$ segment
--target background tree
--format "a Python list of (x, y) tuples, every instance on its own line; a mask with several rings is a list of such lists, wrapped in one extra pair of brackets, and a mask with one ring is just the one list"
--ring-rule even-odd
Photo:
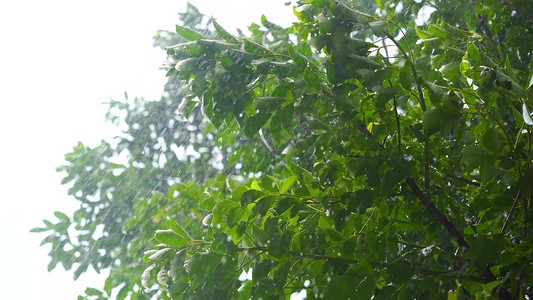
[[(312, 0), (296, 2), (295, 13), (300, 21), (287, 29), (271, 23), (265, 17), (249, 27), (250, 37), (235, 37), (211, 20), (212, 31), (201, 31), (202, 17), (192, 6), (175, 31), (186, 41), (168, 46), (167, 41), (177, 41), (173, 34), (161, 33), (156, 40), (168, 49), (169, 64), (167, 92), (161, 101), (110, 104), (126, 115), (127, 130), (115, 147), (105, 143), (93, 150), (79, 144), (67, 158), (65, 182), (73, 182), (71, 193), (83, 204), (72, 218), (57, 212), (58, 220), (34, 231), (53, 231), (43, 242), (53, 243), (51, 269), (60, 261), (67, 268), (77, 264), (76, 277), (92, 265), (96, 270), (111, 269), (103, 291), (88, 289), (82, 299), (109, 298), (114, 287), (120, 287), (117, 298), (208, 299), (248, 299), (289, 298), (292, 293), (303, 291), (308, 299), (334, 299), (491, 298), (512, 299), (532, 297), (531, 183), (533, 178), (531, 143), (531, 92), (532, 18), (533, 4), (528, 1), (472, 1), (467, 5), (453, 1), (341, 1)], [(120, 153), (129, 157), (127, 166), (112, 163)], [(79, 233), (77, 239), (69, 237), (67, 229), (72, 225)], [(426, 19), (414, 17), (430, 9), (435, 11)]]

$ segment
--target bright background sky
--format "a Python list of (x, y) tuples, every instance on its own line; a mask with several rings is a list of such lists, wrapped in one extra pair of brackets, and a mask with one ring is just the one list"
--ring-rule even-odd
[[(152, 48), (152, 37), (158, 29), (172, 30), (178, 19), (177, 12), (185, 11), (186, 1), (93, 0), (89, 1), (65, 0), (20, 0), (0, 2), (0, 202), (0, 299), (38, 299), (51, 300), (74, 299), (88, 286), (102, 288), (104, 278), (93, 273), (85, 274), (74, 283), (71, 272), (65, 272), (60, 265), (52, 273), (46, 273), (49, 247), (37, 247), (44, 234), (29, 234), (29, 229), (40, 225), (43, 218), (53, 219), (53, 211), (73, 212), (79, 203), (67, 196), (66, 188), (60, 185), (61, 175), (54, 172), (55, 168), (63, 163), (63, 157), (79, 141), (91, 146), (97, 145), (101, 139), (110, 140), (117, 132), (104, 120), (105, 106), (101, 104), (111, 99), (122, 100), (125, 91), (130, 97), (139, 96), (149, 99), (159, 99), (165, 82), (164, 72), (159, 69), (164, 60), (164, 52)], [(252, 22), (259, 22), (262, 13), (270, 20), (283, 26), (295, 20), (291, 8), (283, 5), (289, 0), (191, 0), (203, 13), (215, 17), (220, 24), (228, 29), (239, 27), (243, 29)]]

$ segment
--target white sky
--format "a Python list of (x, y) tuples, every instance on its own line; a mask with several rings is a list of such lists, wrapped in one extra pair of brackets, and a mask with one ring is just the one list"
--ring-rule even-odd
[[(110, 140), (116, 133), (110, 125), (104, 122), (105, 106), (101, 104), (111, 98), (122, 100), (125, 91), (131, 96), (141, 96), (147, 99), (159, 99), (165, 81), (164, 72), (159, 69), (165, 57), (161, 51), (152, 48), (152, 37), (157, 29), (172, 30), (177, 20), (177, 12), (184, 12), (185, 1), (176, 0), (140, 1), (136, 0), (88, 1), (64, 0), (20, 0), (0, 1), (0, 200), (3, 206), (0, 210), (0, 299), (75, 299), (88, 285), (101, 288), (104, 278), (90, 274), (83, 276), (76, 282), (72, 282), (72, 272), (64, 272), (60, 266), (50, 274), (46, 272), (48, 248), (37, 246), (44, 235), (30, 234), (29, 229), (40, 225), (43, 218), (53, 218), (53, 211), (73, 211), (78, 203), (67, 196), (66, 189), (59, 184), (61, 177), (54, 169), (63, 163), (63, 155), (71, 150), (78, 140), (95, 147), (101, 139)], [(283, 6), (284, 0), (196, 0), (191, 2), (206, 14), (214, 16), (220, 24), (228, 29), (239, 27), (243, 29), (253, 21), (258, 22), (263, 13), (273, 22), (286, 25), (295, 20), (290, 7)]]

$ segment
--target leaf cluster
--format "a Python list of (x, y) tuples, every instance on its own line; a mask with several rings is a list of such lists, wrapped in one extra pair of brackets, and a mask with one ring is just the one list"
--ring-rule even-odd
[[(121, 285), (117, 298), (200, 299), (288, 299), (302, 290), (308, 299), (453, 299), (488, 298), (515, 299), (533, 296), (531, 184), (533, 177), (531, 138), (532, 76), (532, 30), (513, 30), (531, 25), (531, 4), (526, 1), (473, 1), (470, 7), (454, 1), (439, 2), (382, 0), (372, 1), (299, 0), (293, 11), (300, 21), (285, 29), (262, 17), (261, 24), (250, 25), (250, 37), (234, 36), (212, 19), (212, 33), (196, 26), (201, 19), (193, 7), (185, 19), (196, 23), (175, 26), (181, 42), (166, 47), (169, 59), (167, 96), (156, 102), (137, 100), (132, 105), (114, 101), (111, 106), (126, 114), (127, 131), (114, 148), (106, 143), (92, 150), (80, 144), (67, 157), (65, 182), (74, 182), (71, 192), (83, 205), (73, 218), (76, 230), (89, 233), (88, 240), (75, 243), (67, 236), (71, 218), (57, 212), (58, 223), (45, 222), (45, 227), (33, 230), (54, 232), (42, 242), (53, 244), (51, 268), (61, 260), (66, 268), (72, 260), (92, 267), (112, 269), (103, 292), (88, 289), (86, 297), (107, 297)], [(412, 17), (431, 7), (435, 11), (418, 27)], [(129, 163), (121, 166), (110, 161), (125, 150)], [(97, 227), (104, 224), (103, 236), (93, 237)], [(64, 250), (67, 243), (75, 250)]]

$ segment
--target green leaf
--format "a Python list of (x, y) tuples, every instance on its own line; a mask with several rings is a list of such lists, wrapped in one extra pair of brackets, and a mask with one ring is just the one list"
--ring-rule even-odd
[(171, 229), (183, 237), (188, 241), (194, 240), (192, 238), (186, 230), (178, 223), (172, 218), (170, 216), (170, 221)]
[(89, 287), (85, 289), (85, 294), (89, 296), (103, 296), (102, 290), (101, 292), (100, 290), (93, 288)]
[(475, 145), (468, 145), (463, 151), (462, 161), (466, 166), (468, 170), (472, 170), (475, 168), (479, 167), (485, 159), (485, 153), (479, 146)]
[(456, 81), (460, 74), (460, 70), (459, 67), (460, 63), (458, 62), (451, 62), (441, 67), (439, 70), (443, 75), (445, 78), (450, 80), (451, 81)]
[(289, 272), (291, 265), (291, 263), (287, 262), (283, 263), (277, 267), (274, 273), (273, 280), (273, 282), (276, 287), (277, 288), (281, 290), (285, 287), (288, 277)]
[(180, 36), (189, 41), (195, 41), (201, 39), (205, 39), (205, 36), (204, 36), (198, 32), (190, 28), (184, 26), (176, 25), (176, 33)]
[(56, 217), (62, 221), (66, 222), (70, 222), (70, 218), (65, 214), (61, 212), (57, 211), (55, 211), (54, 214)]
[(243, 193), (241, 197), (241, 205), (244, 206), (245, 206), (255, 201), (264, 195), (264, 193), (260, 191), (253, 189), (252, 189)]
[(261, 216), (265, 216), (269, 210), (273, 208), (273, 205), (276, 199), (276, 197), (272, 196), (268, 196), (258, 200), (256, 204), (253, 209), (254, 211), (258, 212)]
[(224, 233), (215, 233), (214, 238), (214, 240), (211, 245), (211, 249), (216, 252), (223, 254), (226, 254), (234, 252), (237, 250), (237, 246), (232, 242), (231, 237)]
[(294, 48), (292, 45), (289, 45), (288, 50), (289, 48), (289, 53), (291, 57), (297, 65), (304, 66), (306, 66), (308, 62), (309, 61), (307, 57), (306, 57), (295, 49)]
[(55, 269), (55, 268), (59, 262), (59, 260), (53, 258), (49, 263), (47, 267), (47, 271), (50, 272)]
[(297, 181), (298, 177), (296, 176), (291, 176), (287, 178), (284, 181), (281, 189), (280, 192), (282, 194), (286, 193), (294, 184)]
[(148, 260), (149, 262), (154, 263), (158, 263), (165, 259), (173, 250), (172, 248), (163, 248), (163, 249), (155, 251), (155, 252), (151, 254), (149, 252)]
[[(331, 278), (326, 287), (324, 298), (327, 299), (349, 299), (353, 296), (354, 288), (354, 284), (358, 283), (351, 283), (351, 278), (347, 276), (340, 276), (338, 277)], [(359, 299), (361, 298), (356, 298)]]
[(141, 285), (145, 288), (151, 288), (152, 284), (153, 286), (153, 282), (151, 279), (151, 275), (152, 271), (158, 266), (156, 264), (152, 264), (146, 268), (143, 272), (140, 279), (141, 279)]
[(244, 43), (244, 49), (248, 52), (254, 54), (261, 54), (259, 55), (266, 54), (276, 54), (271, 50), (262, 45), (248, 39), (243, 39)]
[(304, 79), (307, 84), (311, 87), (316, 90), (320, 90), (321, 88), (321, 80), (318, 75), (318, 70), (315, 69), (310, 67), (306, 67), (304, 73)]
[(374, 22), (369, 22), (369, 25), (373, 33), (378, 37), (379, 37), (383, 36), (387, 25), (387, 23), (382, 21), (372, 21)]
[(484, 147), (491, 152), (496, 154), (500, 152), (502, 148), (502, 145), (499, 133), (498, 132), (495, 128), (491, 127), (490, 127), (486, 129), (481, 138), (481, 142)]
[(449, 35), (449, 33), (443, 28), (437, 26), (433, 24), (430, 24), (428, 27), (428, 32), (433, 36), (438, 37), (443, 39), (447, 39)]
[(228, 228), (232, 228), (235, 226), (242, 220), (243, 216), (246, 211), (246, 207), (241, 206), (237, 206), (230, 210), (228, 214), (226, 222), (228, 227)]
[(415, 28), (416, 34), (422, 39), (428, 39), (434, 37), (429, 32), (422, 30), (418, 28)]
[(481, 56), (480, 51), (478, 47), (472, 43), (469, 43), (467, 47), (467, 49), (468, 59), (472, 61), (479, 62), (481, 61)]
[(257, 282), (263, 278), (267, 277), (269, 272), (270, 272), (275, 265), (274, 261), (268, 260), (262, 260), (257, 263), (253, 269), (252, 274), (253, 279)]
[(442, 114), (438, 110), (434, 109), (431, 109), (424, 112), (423, 119), (423, 128), (425, 135), (429, 136), (439, 131), (440, 129), (441, 123), (443, 119)]
[(119, 291), (117, 294), (116, 299), (119, 300), (123, 300), (127, 297), (130, 290), (130, 287), (128, 285), (124, 285)]
[(202, 105), (201, 107), (202, 113), (207, 119), (211, 119), (213, 116), (213, 94), (211, 90), (207, 90), (204, 94), (202, 98)]
[(364, 213), (368, 208), (372, 206), (375, 198), (375, 192), (371, 190), (364, 189), (353, 192), (344, 193), (341, 197), (341, 202), (347, 206), (347, 210), (353, 212), (357, 211), (360, 213)]
[(212, 19), (213, 26), (214, 26), (217, 33), (217, 34), (225, 40), (231, 43), (240, 43), (240, 42), (237, 38), (232, 35), (217, 23), (215, 19)]
[(365, 56), (362, 56), (354, 54), (348, 54), (348, 56), (353, 63), (356, 69), (361, 69), (376, 70), (382, 68), (383, 66), (377, 62), (372, 59)]
[(267, 114), (272, 112), (277, 109), (280, 105), (286, 101), (285, 98), (277, 97), (259, 97), (254, 101), (254, 105), (256, 109), (256, 113), (259, 114)]
[(166, 229), (168, 230), (156, 230), (155, 235), (155, 239), (160, 242), (169, 246), (179, 248), (186, 246), (188, 242), (187, 239), (170, 229)]
[(244, 131), (247, 137), (251, 138), (252, 137), (265, 125), (271, 116), (273, 114), (269, 113), (260, 113), (262, 114), (257, 114), (252, 116), (245, 121)]
[(240, 297), (241, 300), (246, 300), (251, 299), (251, 294), (253, 283), (252, 281), (246, 281), (240, 286), (238, 290)]

